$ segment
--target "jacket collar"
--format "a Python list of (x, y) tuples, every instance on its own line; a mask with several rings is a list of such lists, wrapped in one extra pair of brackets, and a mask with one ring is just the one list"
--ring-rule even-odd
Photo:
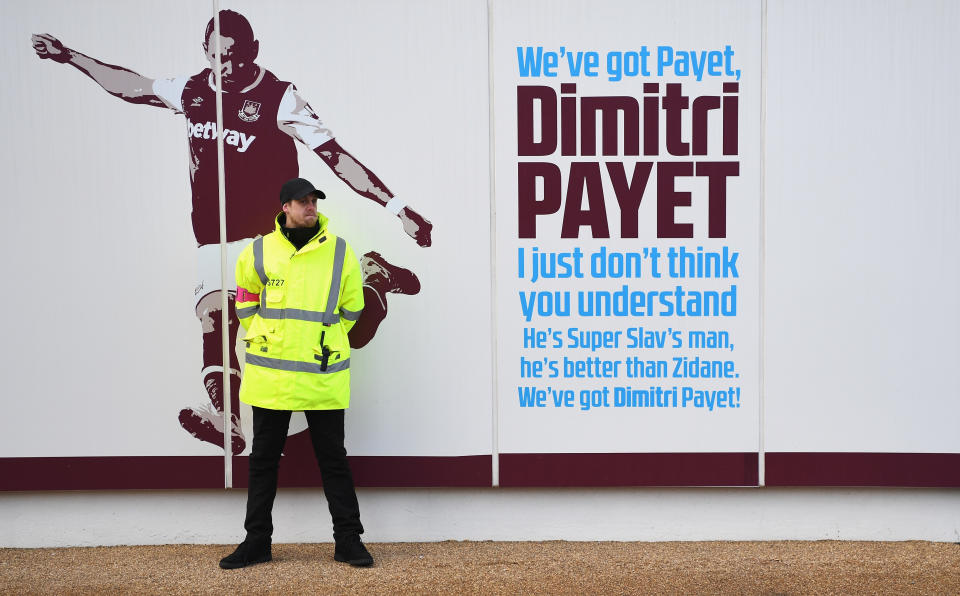
[[(326, 216), (319, 212), (317, 212), (318, 217), (319, 229), (316, 235), (311, 238), (298, 252), (305, 252), (314, 249), (326, 240), (327, 232), (327, 227), (329, 220)], [(285, 236), (282, 229), (285, 222), (285, 214), (281, 212), (275, 217), (275, 233), (294, 249), (294, 247)]]

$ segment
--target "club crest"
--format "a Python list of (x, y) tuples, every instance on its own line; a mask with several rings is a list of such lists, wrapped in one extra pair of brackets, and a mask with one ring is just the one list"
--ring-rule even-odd
[(253, 122), (259, 119), (260, 113), (261, 103), (249, 100), (245, 100), (243, 105), (238, 114), (239, 118), (247, 122)]

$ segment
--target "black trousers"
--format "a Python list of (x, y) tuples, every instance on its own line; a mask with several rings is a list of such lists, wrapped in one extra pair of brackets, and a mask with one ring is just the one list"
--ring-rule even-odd
[[(355, 489), (344, 446), (344, 410), (315, 410), (305, 411), (313, 447), (320, 469), (323, 486), (333, 523), (333, 536), (336, 541), (350, 535), (363, 533)], [(277, 490), (279, 461), (286, 441), (291, 411), (271, 410), (253, 406), (254, 435), (251, 454), (249, 458), (249, 484), (245, 528), (248, 540), (269, 540), (273, 534), (272, 509)]]

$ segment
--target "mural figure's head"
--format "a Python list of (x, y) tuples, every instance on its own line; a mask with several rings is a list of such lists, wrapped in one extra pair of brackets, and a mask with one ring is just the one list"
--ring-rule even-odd
[[(222, 78), (225, 89), (243, 87), (253, 81), (257, 72), (255, 62), (259, 49), (259, 42), (255, 39), (251, 26), (244, 16), (232, 10), (223, 10), (219, 12), (220, 28), (220, 54)], [(206, 26), (203, 47), (212, 69), (216, 69), (216, 42), (213, 38), (214, 32), (214, 21), (212, 18)]]

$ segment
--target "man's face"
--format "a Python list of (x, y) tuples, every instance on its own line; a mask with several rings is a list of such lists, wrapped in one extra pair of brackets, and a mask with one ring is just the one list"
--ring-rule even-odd
[(299, 199), (288, 201), (283, 204), (283, 211), (286, 215), (286, 227), (293, 228), (308, 228), (313, 227), (316, 223), (318, 218), (317, 211), (317, 197), (313, 194), (309, 194)]
[[(221, 71), (224, 85), (239, 83), (245, 83), (250, 74), (252, 62), (241, 62), (247, 59), (243, 57), (242, 48), (238, 46), (233, 38), (219, 35), (220, 49)], [(216, 70), (216, 45), (214, 36), (212, 33), (205, 48), (206, 56), (213, 70)]]

